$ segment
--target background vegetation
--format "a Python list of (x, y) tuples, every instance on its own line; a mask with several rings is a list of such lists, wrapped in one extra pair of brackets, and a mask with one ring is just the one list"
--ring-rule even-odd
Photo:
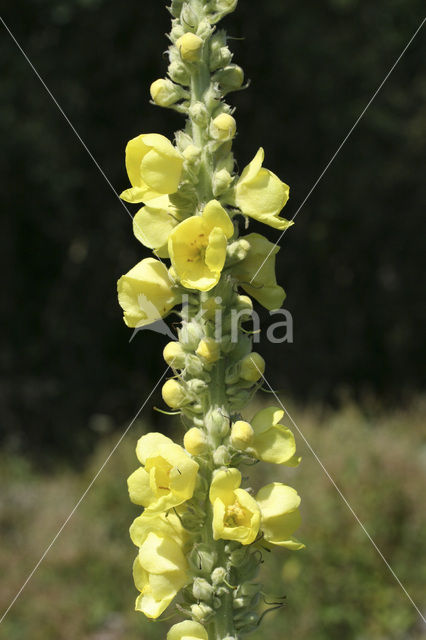
[[(277, 265), (279, 282), (287, 289), (286, 307), (294, 319), (294, 344), (269, 345), (263, 336), (259, 349), (267, 357), (269, 382), (294, 401), (294, 418), (417, 603), (424, 601), (424, 515), (421, 510), (426, 455), (421, 433), (426, 414), (424, 401), (425, 309), (419, 298), (424, 277), (425, 189), (423, 160), (426, 134), (425, 37), (419, 34), (284, 238)], [(0, 356), (0, 482), (0, 575), (0, 609), (4, 610), (165, 368), (160, 354), (166, 338), (141, 332), (131, 344), (116, 301), (115, 280), (147, 254), (131, 233), (130, 219), (3, 27), (1, 27), (0, 172), (3, 187), (0, 256), (3, 278), (0, 293), (4, 320)], [(236, 59), (253, 83), (250, 89), (232, 96), (239, 128), (235, 146), (240, 169), (264, 145), (268, 166), (292, 186), (287, 215), (293, 215), (424, 16), (421, 0), (303, 0), (241, 0), (237, 12), (225, 20)], [(183, 123), (179, 116), (148, 105), (148, 84), (164, 74), (169, 17), (163, 2), (130, 0), (120, 4), (111, 0), (3, 0), (1, 14), (119, 193), (126, 185), (123, 149), (128, 139), (145, 130), (171, 135)], [(151, 408), (162, 402), (157, 392), (121, 445), (0, 628), (0, 637), (10, 640), (127, 640), (164, 638), (165, 624), (149, 624), (131, 610), (135, 593), (129, 574), (133, 553), (126, 529), (137, 511), (128, 503), (125, 479), (135, 466), (134, 443), (144, 430), (156, 428), (166, 432), (177, 425)], [(264, 637), (293, 640), (419, 640), (422, 633), (416, 613), (299, 437), (304, 461), (299, 471), (281, 473), (303, 496), (305, 551), (297, 554), (282, 553), (276, 565), (265, 557), (265, 582), (285, 587), (288, 607), (265, 618)], [(257, 486), (270, 479), (264, 475), (255, 479)]]
[[(298, 445), (303, 458), (301, 466), (294, 470), (258, 465), (252, 484), (256, 490), (266, 482), (278, 479), (295, 487), (302, 496), (303, 523), (299, 537), (308, 544), (302, 552), (275, 551), (273, 558), (265, 552), (261, 576), (266, 586), (266, 600), (273, 601), (273, 596), (287, 594), (286, 608), (267, 615), (254, 639), (264, 637), (273, 640), (419, 640), (425, 636), (417, 614), (299, 436)], [(122, 443), (5, 620), (0, 631), (0, 637), (9, 640), (163, 640), (170, 621), (151, 623), (132, 610), (136, 593), (129, 576), (135, 550), (127, 535), (128, 524), (140, 512), (129, 503), (124, 479), (135, 467), (134, 438), (150, 427), (138, 421)], [(426, 515), (419, 499), (420, 487), (426, 482), (425, 449), (421, 436), (426, 406), (419, 401), (403, 413), (362, 415), (353, 404), (336, 413), (317, 408), (291, 407), (304, 434), (417, 604), (426, 601), (425, 535)], [(50, 476), (34, 472), (23, 457), (0, 458), (0, 480), (3, 488), (0, 510), (0, 574), (8, 577), (0, 583), (0, 611), (5, 609), (114, 445), (117, 437), (110, 437), (99, 446), (81, 473), (61, 470)]]
[[(2, 90), (0, 101), (0, 135), (2, 142), (3, 219), (0, 248), (4, 276), (1, 291), (6, 326), (1, 353), (2, 389), (0, 405), (2, 431), (9, 444), (45, 457), (61, 454), (79, 461), (99, 435), (87, 426), (87, 416), (101, 413), (117, 424), (128, 418), (164, 369), (159, 353), (165, 337), (142, 334), (131, 344), (116, 301), (115, 281), (147, 253), (132, 236), (130, 219), (4, 29), (0, 39)], [(278, 262), (278, 276), (288, 295), (286, 303), (294, 318), (294, 343), (277, 348), (264, 340), (260, 348), (267, 357), (270, 383), (298, 398), (337, 402), (345, 392), (362, 402), (373, 393), (395, 406), (424, 385), (425, 342), (420, 339), (426, 318), (419, 294), (425, 269), (422, 257), (426, 225), (424, 213), (425, 181), (423, 159), (426, 131), (425, 37), (420, 33), (305, 206), (284, 238)], [(260, 144), (266, 149), (267, 166), (292, 185), (287, 214), (292, 216), (424, 16), (422, 0), (363, 1), (359, 0), (263, 0), (262, 4), (241, 0), (237, 11), (225, 20), (237, 61), (253, 84), (249, 90), (231, 95), (240, 129), (235, 147), (240, 168), (250, 161)], [(163, 2), (128, 0), (123, 6), (109, 0), (34, 0), (24, 3), (4, 0), (1, 14), (119, 193), (127, 184), (123, 160), (126, 141), (142, 131), (157, 131), (169, 136), (182, 125), (182, 116), (148, 104), (148, 84), (167, 70), (161, 54), (166, 48), (170, 17)], [(271, 240), (280, 234), (271, 229)]]

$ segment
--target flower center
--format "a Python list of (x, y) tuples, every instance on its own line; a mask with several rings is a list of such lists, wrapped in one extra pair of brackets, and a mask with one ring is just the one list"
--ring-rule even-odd
[(170, 492), (170, 472), (173, 467), (170, 463), (160, 456), (147, 459), (145, 467), (146, 471), (150, 474), (150, 478), (151, 488), (159, 495), (164, 495)]
[(224, 521), (224, 525), (227, 527), (246, 526), (250, 526), (250, 514), (247, 509), (241, 506), (237, 500), (233, 504), (227, 505), (225, 512)]

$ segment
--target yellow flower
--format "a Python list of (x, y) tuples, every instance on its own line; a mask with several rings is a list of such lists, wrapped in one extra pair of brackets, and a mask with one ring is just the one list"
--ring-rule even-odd
[(289, 466), (296, 466), (300, 460), (295, 454), (296, 450), (296, 446), (294, 436), (291, 430), (287, 427), (281, 424), (280, 421), (284, 415), (284, 411), (275, 407), (270, 407), (258, 412), (250, 422), (254, 432), (254, 436), (250, 445), (258, 459), (277, 464), (285, 464)]
[(168, 248), (172, 265), (182, 285), (188, 288), (206, 291), (211, 289), (218, 283), (226, 258), (227, 240), (234, 234), (234, 228), (232, 222), (224, 208), (215, 199), (206, 204), (201, 216), (193, 216), (180, 223), (169, 235)]
[(187, 454), (183, 448), (176, 444), (172, 440), (160, 433), (150, 433), (141, 437), (137, 443), (136, 452), (138, 458), (143, 466), (136, 470), (128, 479), (128, 486), (131, 501), (145, 507), (150, 512), (158, 512), (170, 509), (179, 505), (192, 497), (194, 490), (198, 469), (198, 464)]
[(202, 455), (208, 449), (208, 444), (205, 432), (200, 429), (196, 427), (192, 427), (185, 433), (184, 438), (184, 446), (187, 451), (192, 455)]
[(220, 347), (219, 343), (212, 338), (206, 337), (201, 340), (196, 350), (196, 354), (202, 357), (208, 364), (213, 363), (217, 361), (220, 357)]
[(220, 470), (215, 473), (211, 484), (209, 497), (213, 507), (213, 533), (214, 539), (236, 540), (244, 545), (250, 544), (256, 539), (260, 524), (260, 511), (256, 502), (248, 492), (240, 488), (241, 474), (239, 470), (235, 468)]
[(118, 280), (117, 286), (119, 303), (124, 311), (124, 322), (129, 327), (140, 327), (154, 322), (165, 316), (178, 302), (180, 297), (174, 290), (166, 266), (153, 258), (147, 258), (140, 262)]
[(272, 544), (294, 550), (302, 549), (305, 545), (291, 536), (300, 525), (301, 520), (298, 508), (300, 503), (300, 497), (294, 489), (281, 483), (274, 482), (263, 487), (256, 495), (256, 499), (261, 511), (261, 527), (266, 541)]
[(289, 187), (284, 183), (272, 172), (262, 167), (264, 152), (261, 147), (254, 158), (243, 171), (235, 187), (233, 198), (236, 206), (246, 215), (277, 229), (284, 230), (294, 223), (278, 216), (287, 201), (289, 196)]
[(136, 213), (133, 219), (133, 231), (136, 238), (145, 246), (154, 250), (156, 255), (163, 259), (168, 257), (167, 241), (171, 232), (180, 221), (180, 217), (175, 207), (171, 204), (168, 196), (164, 195), (153, 199)]
[(203, 44), (203, 40), (198, 36), (190, 32), (187, 32), (177, 40), (175, 44), (179, 51), (182, 59), (187, 62), (197, 62), (201, 57), (202, 50)]
[(171, 194), (177, 191), (181, 176), (183, 163), (182, 156), (167, 138), (159, 134), (142, 134), (129, 141), (126, 147), (126, 168), (132, 187), (124, 191), (120, 196), (123, 200), (133, 203), (145, 202), (164, 194)]
[(180, 545), (173, 539), (154, 532), (150, 532), (141, 546), (133, 568), (133, 575), (136, 587), (141, 592), (136, 601), (135, 609), (144, 613), (147, 617), (155, 619), (160, 616), (180, 590), (188, 581), (188, 566)]
[(208, 640), (208, 634), (203, 625), (195, 621), (189, 620), (185, 620), (172, 626), (168, 632), (166, 640)]
[(240, 282), (241, 287), (264, 307), (270, 310), (277, 309), (281, 307), (286, 295), (282, 287), (277, 285), (275, 273), (275, 256), (278, 252), (279, 248), (259, 234), (253, 233), (242, 238), (248, 242), (250, 246), (246, 257), (232, 268), (232, 273)]

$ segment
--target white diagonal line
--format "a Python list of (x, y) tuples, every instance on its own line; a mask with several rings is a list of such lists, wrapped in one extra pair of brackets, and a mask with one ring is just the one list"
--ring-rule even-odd
[[(100, 165), (88, 147), (63, 109), (59, 103), (22, 47), (1, 16), (0, 15), (0, 20), (8, 33), (31, 68), (62, 115), (89, 156), (117, 198), (124, 209), (133, 222), (134, 217), (125, 204)], [(176, 283), (173, 277), (169, 272), (169, 276), (173, 283)], [(163, 260), (157, 256), (160, 262), (164, 264)], [(138, 223), (137, 226), (140, 228)]]
[(170, 367), (169, 365), (163, 373), (127, 427), (91, 481), (67, 517), (54, 537), (49, 544), (21, 587), (16, 594), (0, 619), (1, 624), (33, 576), (64, 529), (88, 493), (126, 435), (144, 408), (158, 386), (165, 376)]
[(31, 61), (26, 53), (1, 16), (0, 15), (0, 20), (8, 33), (35, 74), (58, 109), (70, 127), (93, 162), (113, 192), (119, 200), (121, 204), (131, 218), (134, 218), (122, 200), (100, 165), (95, 158), (61, 106)]
[[(300, 205), (291, 219), (292, 222), (296, 217), (320, 182), (331, 165), (359, 123), (374, 100), (394, 70), (409, 47), (423, 26), (426, 20), (424, 17), (420, 24), (382, 81), (355, 122), (346, 135), (317, 179)], [(252, 283), (255, 277), (256, 277), (279, 243), (285, 234), (289, 227), (287, 227), (280, 235), (278, 239), (273, 246), (250, 281)]]
[(347, 507), (387, 567), (396, 581), (403, 591), (410, 602), (417, 612), (424, 623), (426, 624), (426, 619), (394, 571), (385, 557), (348, 501), (310, 444), (288, 411), (284, 406), (276, 393), (258, 367), (253, 358), (251, 358), (252, 362), (276, 399), (305, 443), (308, 448), (313, 455)]

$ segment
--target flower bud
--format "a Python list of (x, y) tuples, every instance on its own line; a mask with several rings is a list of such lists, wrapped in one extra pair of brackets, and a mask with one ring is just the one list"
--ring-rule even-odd
[(204, 578), (196, 577), (193, 581), (193, 585), (192, 589), (193, 595), (196, 600), (210, 601), (214, 594), (214, 590), (211, 584)]
[(246, 309), (252, 311), (253, 309), (253, 305), (252, 301), (250, 297), (245, 295), (238, 295), (237, 298), (237, 309), (239, 310)]
[(187, 71), (185, 65), (180, 61), (172, 60), (168, 67), (168, 74), (173, 81), (183, 85), (188, 86), (190, 82), (190, 76)]
[(206, 544), (200, 543), (193, 547), (188, 557), (189, 562), (194, 570), (202, 572), (206, 574), (210, 574), (211, 573), (216, 562), (217, 556), (215, 552)]
[(206, 40), (210, 35), (212, 31), (212, 28), (210, 22), (206, 17), (205, 19), (201, 20), (198, 26), (197, 31), (197, 35), (203, 39), (204, 40)]
[(195, 102), (189, 109), (188, 113), (191, 118), (197, 125), (201, 126), (205, 126), (208, 122), (209, 116), (208, 112), (205, 106), (202, 102)]
[(205, 381), (201, 379), (195, 378), (193, 378), (186, 383), (187, 385), (188, 390), (195, 395), (198, 396), (207, 390), (207, 385)]
[(151, 84), (150, 88), (150, 92), (152, 99), (158, 106), (167, 107), (171, 106), (185, 96), (184, 91), (180, 86), (174, 84), (171, 80), (162, 78), (163, 79), (158, 79)]
[(170, 341), (164, 348), (163, 353), (163, 357), (166, 363), (176, 369), (182, 369), (185, 365), (185, 352), (181, 345), (178, 341)]
[(206, 416), (205, 421), (206, 427), (209, 432), (215, 437), (224, 438), (228, 434), (229, 430), (229, 419), (218, 409), (212, 409)]
[(166, 381), (162, 388), (162, 396), (165, 403), (170, 407), (174, 409), (180, 408), (184, 404), (186, 400), (186, 395), (185, 391), (183, 387), (176, 379), (171, 379)]
[(220, 195), (229, 188), (232, 181), (232, 175), (224, 168), (214, 173), (213, 178), (213, 194), (216, 196)]
[(240, 377), (245, 380), (251, 382), (255, 382), (259, 380), (262, 376), (265, 370), (265, 362), (262, 356), (256, 352), (252, 352), (245, 357), (240, 363)]
[(238, 597), (234, 597), (233, 604), (233, 608), (236, 609), (242, 608), (248, 605), (249, 602), (248, 602), (247, 598), (239, 596)]
[(221, 67), (224, 67), (230, 63), (232, 59), (232, 54), (228, 47), (225, 44), (225, 38), (222, 31), (220, 32), (211, 39), (210, 50), (210, 70), (213, 71)]
[(230, 244), (227, 248), (227, 256), (233, 261), (241, 261), (245, 259), (248, 253), (250, 248), (250, 244), (243, 238), (242, 238)]
[(213, 458), (215, 465), (220, 466), (227, 466), (230, 464), (231, 458), (230, 454), (226, 446), (221, 445), (213, 452)]
[(183, 0), (172, 0), (170, 10), (171, 14), (177, 19), (180, 15), (182, 8)]
[(250, 424), (245, 421), (240, 420), (233, 423), (231, 430), (230, 441), (232, 445), (237, 449), (246, 449), (252, 443), (254, 436), (254, 431)]
[(201, 308), (203, 313), (203, 317), (207, 319), (207, 320), (215, 318), (216, 312), (220, 312), (224, 307), (222, 303), (222, 297), (218, 296), (214, 298), (209, 298), (205, 301), (202, 302)]
[(226, 569), (223, 567), (216, 567), (213, 571), (211, 575), (211, 580), (213, 585), (218, 585), (222, 583), (226, 579), (227, 573)]
[(192, 427), (185, 433), (183, 441), (186, 451), (192, 455), (196, 456), (201, 455), (208, 449), (208, 445), (207, 438), (205, 432), (200, 429), (196, 427)]
[(201, 149), (198, 147), (192, 144), (190, 144), (185, 148), (183, 152), (183, 156), (188, 163), (195, 163), (200, 157), (201, 153)]
[(212, 608), (204, 603), (197, 604), (191, 605), (191, 610), (192, 616), (194, 620), (203, 624), (207, 623), (212, 616), (214, 612)]
[(239, 89), (242, 85), (244, 80), (244, 73), (242, 68), (235, 64), (231, 64), (222, 69), (218, 70), (215, 74), (213, 78), (214, 81), (218, 82), (222, 91), (227, 93), (231, 91)]
[(189, 349), (193, 349), (195, 350), (203, 336), (203, 332), (198, 323), (194, 322), (185, 323), (180, 331), (180, 339), (183, 344)]
[(230, 553), (230, 557), (229, 559), (232, 566), (239, 567), (247, 560), (248, 554), (247, 549), (243, 547), (241, 547), (236, 549)]
[(220, 345), (212, 338), (206, 337), (201, 340), (196, 350), (196, 354), (203, 358), (206, 362), (210, 364), (216, 362), (220, 357)]
[(188, 2), (184, 2), (180, 15), (181, 23), (185, 24), (191, 28), (196, 29), (198, 25), (198, 19), (197, 15)]
[(235, 136), (236, 130), (236, 121), (230, 114), (226, 113), (220, 113), (210, 124), (210, 136), (216, 140), (223, 141), (231, 140)]
[(179, 51), (182, 59), (186, 62), (194, 63), (200, 60), (202, 53), (202, 48), (204, 43), (203, 39), (196, 35), (190, 32), (187, 32), (177, 40), (175, 44)]
[(185, 34), (185, 30), (183, 26), (181, 25), (179, 21), (173, 19), (172, 24), (172, 28), (170, 34), (170, 38), (172, 42), (176, 42), (176, 40)]
[(196, 356), (192, 354), (188, 354), (186, 358), (186, 369), (188, 373), (192, 376), (197, 377), (202, 376), (204, 372), (203, 362)]

